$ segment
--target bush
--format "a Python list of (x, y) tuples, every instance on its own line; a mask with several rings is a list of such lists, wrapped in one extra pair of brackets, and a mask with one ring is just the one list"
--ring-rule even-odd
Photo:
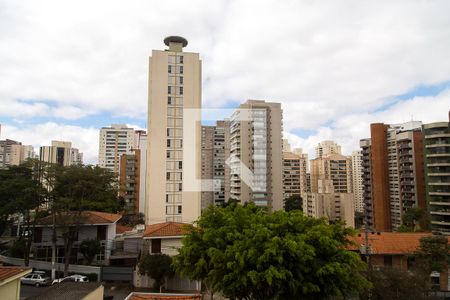
[(16, 241), (15, 241), (11, 247), (9, 251), (11, 257), (20, 258), (24, 258), (26, 244), (25, 246), (25, 240), (21, 239), (20, 239)]

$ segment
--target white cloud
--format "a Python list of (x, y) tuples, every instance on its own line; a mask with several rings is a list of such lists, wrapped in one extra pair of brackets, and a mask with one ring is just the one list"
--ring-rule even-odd
[[(162, 40), (165, 36), (175, 34), (184, 36), (190, 41), (186, 51), (200, 52), (203, 62), (203, 97), (205, 106), (214, 107), (225, 104), (231, 100), (264, 99), (283, 102), (285, 132), (292, 132), (296, 128), (316, 130), (309, 138), (290, 137), (298, 146), (310, 149), (316, 141), (332, 138), (341, 143), (345, 152), (358, 148), (358, 139), (367, 136), (370, 121), (399, 122), (413, 114), (416, 119), (440, 120), (450, 102), (448, 94), (438, 96), (440, 100), (420, 99), (400, 103), (382, 113), (371, 113), (388, 102), (395, 95), (403, 94), (419, 85), (431, 85), (450, 80), (450, 34), (449, 1), (307, 1), (206, 1), (139, 1), (127, 2), (111, 0), (97, 1), (26, 1), (0, 0), (0, 115), (20, 119), (41, 116), (47, 117), (58, 115), (63, 119), (75, 119), (102, 111), (133, 117), (146, 118), (148, 59), (152, 49), (165, 49)], [(83, 150), (93, 157), (98, 149)], [(25, 102), (17, 99), (34, 100)], [(325, 127), (331, 122), (333, 127)]]

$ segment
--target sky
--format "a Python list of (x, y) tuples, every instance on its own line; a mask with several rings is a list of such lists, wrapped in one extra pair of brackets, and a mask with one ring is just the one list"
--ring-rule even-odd
[(259, 99), (282, 103), (284, 135), (294, 147), (301, 147), (313, 157), (314, 146), (320, 141), (332, 139), (341, 145), (344, 155), (359, 149), (359, 139), (369, 137), (370, 122), (399, 123), (413, 119), (425, 122), (447, 121), (450, 102), (450, 1), (355, 1), (290, 1), (219, 1), (138, 1), (84, 1), (32, 1), (0, 0), (0, 109), (1, 139), (9, 138), (36, 146), (49, 145), (52, 140), (69, 140), (84, 153), (85, 163), (97, 163), (99, 128), (115, 123), (128, 124), (137, 128), (146, 128), (147, 118), (148, 59), (152, 49), (164, 50), (163, 37), (180, 34), (190, 42), (184, 51), (201, 53), (202, 65), (203, 108), (232, 108), (249, 99)]

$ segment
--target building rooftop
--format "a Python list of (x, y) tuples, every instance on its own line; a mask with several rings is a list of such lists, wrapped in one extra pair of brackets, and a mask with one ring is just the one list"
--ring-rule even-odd
[(21, 267), (12, 267), (0, 266), (0, 286), (1, 286), (9, 282), (18, 278), (20, 278), (31, 272), (32, 270), (31, 268)]
[(169, 36), (164, 39), (164, 41), (165, 45), (169, 46), (171, 42), (172, 43), (181, 43), (183, 47), (186, 47), (188, 43), (188, 41), (184, 38), (180, 36)]
[(170, 222), (167, 222), (163, 223), (154, 224), (147, 226), (145, 231), (144, 233), (144, 237), (159, 237), (178, 236), (182, 236), (187, 234), (188, 232), (188, 227), (192, 227), (192, 225), (190, 224), (184, 223)]
[(46, 288), (41, 294), (27, 298), (29, 300), (57, 300), (61, 299), (68, 300), (76, 300), (83, 299), (90, 294), (102, 286), (101, 283), (93, 282), (64, 282), (62, 283), (56, 284)]
[[(114, 214), (110, 213), (93, 211), (85, 211), (81, 213), (81, 217), (79, 219), (77, 213), (62, 214), (56, 216), (56, 223), (59, 224), (65, 224), (69, 225), (74, 224), (79, 221), (81, 225), (93, 225), (113, 223), (117, 222), (122, 216), (118, 214)], [(37, 226), (48, 226), (53, 224), (51, 215), (37, 221)], [(70, 218), (73, 217), (73, 219)]]
[[(369, 244), (372, 249), (372, 254), (411, 254), (415, 252), (418, 248), (420, 244), (420, 239), (427, 236), (431, 236), (431, 233), (409, 233), (387, 232), (376, 232), (374, 233), (369, 233)], [(350, 239), (356, 243), (356, 246), (350, 247), (350, 250), (358, 250), (361, 246), (365, 245), (365, 234), (362, 232), (353, 237)]]

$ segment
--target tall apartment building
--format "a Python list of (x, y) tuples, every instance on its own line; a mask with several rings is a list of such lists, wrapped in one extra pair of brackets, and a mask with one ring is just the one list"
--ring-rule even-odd
[(295, 148), (291, 150), (290, 145), (285, 138), (283, 141), (283, 200), (293, 195), (298, 195), (305, 199), (308, 188), (307, 179), (308, 167), (308, 154), (302, 152), (302, 148)]
[(315, 150), (316, 158), (320, 158), (331, 154), (341, 154), (341, 146), (334, 142), (334, 141), (327, 140), (319, 143), (315, 148)]
[(224, 180), (230, 173), (229, 167), (226, 164), (226, 159), (228, 159), (230, 154), (229, 144), (229, 121), (225, 120), (217, 121), (215, 126), (202, 126), (202, 154), (202, 183), (201, 206), (203, 210), (211, 204), (218, 205), (224, 204), (229, 198), (229, 186), (225, 186), (229, 181)]
[(76, 148), (72, 148), (72, 143), (68, 141), (52, 141), (50, 146), (40, 146), (39, 160), (44, 162), (61, 165), (62, 166), (68, 166), (78, 164), (83, 164), (83, 154)]
[(106, 168), (118, 174), (120, 170), (120, 157), (124, 154), (132, 154), (132, 150), (138, 147), (137, 141), (138, 135), (133, 128), (128, 127), (123, 124), (113, 124), (109, 127), (103, 127), (100, 129), (99, 142), (99, 160), (98, 165), (103, 168)]
[(432, 230), (446, 235), (450, 235), (450, 111), (449, 114), (449, 122), (438, 122), (422, 125), (424, 140), (424, 156), (426, 192), (426, 197), (431, 218), (431, 222)]
[(148, 141), (147, 188), (147, 198), (145, 210), (147, 224), (164, 221), (193, 222), (199, 217), (201, 210), (201, 188), (200, 184), (201, 174), (201, 132), (200, 117), (193, 124), (185, 118), (189, 115), (200, 115), (201, 103), (201, 61), (198, 53), (183, 52), (183, 48), (187, 45), (187, 40), (181, 37), (172, 36), (165, 38), (164, 42), (169, 48), (165, 50), (153, 50), (149, 62), (149, 71), (148, 124), (149, 128)]
[(311, 170), (311, 192), (307, 193), (306, 210), (308, 215), (316, 217), (326, 217), (332, 220), (339, 219), (345, 221), (348, 226), (354, 226), (354, 203), (353, 186), (352, 165), (351, 158), (343, 155), (325, 152), (328, 153), (310, 161)]
[(363, 195), (368, 226), (380, 231), (387, 231), (396, 230), (402, 223), (403, 214), (412, 207), (424, 207), (424, 187), (422, 137), (420, 132), (421, 122), (413, 121), (407, 123), (390, 125), (381, 123), (371, 124), (371, 138), (361, 140), (360, 145), (362, 149), (363, 183)]
[(283, 208), (282, 147), (282, 111), (280, 103), (273, 103), (260, 100), (248, 100), (237, 109), (231, 118), (230, 125), (230, 160), (229, 158), (231, 176), (230, 177), (230, 197), (238, 200), (242, 203), (253, 202), (258, 206), (268, 206), (275, 210)]
[(145, 180), (146, 176), (146, 169), (147, 165), (146, 158), (147, 136), (145, 131), (141, 130), (135, 132), (137, 137), (136, 148), (132, 149), (132, 154), (122, 154), (120, 158), (119, 187), (120, 186), (119, 194), (125, 201), (124, 210), (125, 214), (131, 214), (135, 215), (144, 212), (145, 199), (146, 193), (146, 184)]
[(363, 189), (363, 176), (362, 155), (362, 151), (353, 151), (351, 156), (352, 162), (352, 168), (353, 190), (354, 200), (355, 206), (355, 210), (359, 212), (364, 212)]
[(35, 158), (34, 148), (30, 145), (23, 145), (19, 142), (12, 140), (7, 139), (0, 141), (0, 168), (6, 168), (12, 165), (19, 165), (27, 160), (31, 158)]

